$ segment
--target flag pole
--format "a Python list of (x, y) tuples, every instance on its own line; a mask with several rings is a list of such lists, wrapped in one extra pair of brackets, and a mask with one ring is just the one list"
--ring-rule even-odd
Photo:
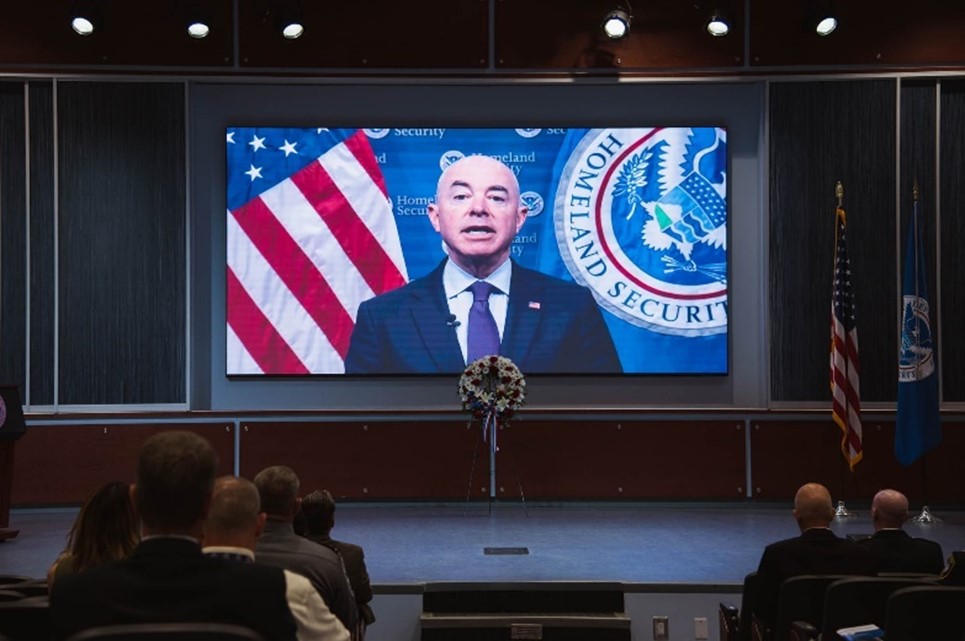
[[(917, 300), (920, 295), (919, 285), (920, 281), (919, 264), (919, 243), (920, 239), (919, 202), (920, 193), (917, 176), (916, 175), (913, 185), (913, 210), (914, 258), (915, 280), (915, 296)], [(921, 473), (924, 502), (921, 512), (910, 520), (920, 524), (931, 524), (943, 520), (932, 514), (929, 507), (929, 498), (927, 478), (927, 451), (921, 455)], [(921, 378), (922, 360), (917, 360), (916, 367), (917, 378)], [(921, 332), (915, 332), (916, 348), (920, 348)]]
[[(835, 196), (837, 200), (837, 210), (835, 213), (836, 222), (835, 227), (835, 263), (837, 262), (837, 219), (843, 207), (844, 189), (842, 182), (838, 180), (835, 186)], [(844, 500), (838, 500), (835, 512), (835, 519), (856, 516), (856, 513), (848, 510)], [(845, 379), (849, 378), (850, 359), (846, 359), (845, 364)], [(845, 396), (845, 417), (850, 413), (850, 402)], [(853, 472), (853, 468), (849, 465), (849, 469)], [(834, 280), (834, 274), (831, 279)]]

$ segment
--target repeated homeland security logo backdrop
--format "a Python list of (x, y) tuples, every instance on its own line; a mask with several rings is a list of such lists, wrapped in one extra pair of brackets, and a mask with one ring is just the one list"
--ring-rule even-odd
[[(362, 130), (372, 149), (390, 203), (409, 280), (424, 276), (445, 257), (440, 237), (432, 228), (425, 209), (433, 200), (440, 171), (462, 157), (478, 154), (494, 157), (506, 164), (519, 179), (522, 202), (530, 213), (511, 248), (511, 257), (520, 264), (588, 287), (602, 309), (626, 373), (685, 374), (727, 374), (727, 143), (725, 129), (712, 127), (672, 128), (552, 129), (383, 128)], [(229, 143), (229, 210), (234, 197), (233, 181), (249, 190), (249, 157), (235, 157)], [(271, 134), (272, 128), (237, 129), (238, 141)], [(333, 144), (357, 134), (359, 130), (309, 130), (331, 136)]]

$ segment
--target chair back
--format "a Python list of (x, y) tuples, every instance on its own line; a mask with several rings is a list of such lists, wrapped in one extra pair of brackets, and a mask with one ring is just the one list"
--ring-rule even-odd
[(825, 597), (823, 614), (822, 637), (825, 641), (833, 641), (838, 638), (836, 631), (842, 628), (868, 624), (873, 624), (883, 629), (885, 625), (886, 608), (888, 599), (895, 590), (908, 587), (934, 585), (934, 580), (930, 581), (922, 578), (882, 577), (853, 577), (836, 581), (828, 586), (825, 592)]
[(33, 577), (23, 575), (7, 574), (0, 574), (0, 587), (5, 589), (12, 584), (16, 584), (28, 581), (34, 581)]
[(52, 628), (49, 610), (49, 601), (46, 596), (22, 597), (17, 600), (0, 602), (0, 634), (5, 636), (11, 641), (33, 641), (50, 638), (52, 634)]
[(10, 590), (18, 592), (26, 596), (45, 596), (49, 595), (49, 587), (46, 579), (33, 579), (25, 581), (7, 586), (3, 586), (3, 590)]
[(736, 641), (751, 641), (751, 635), (753, 616), (753, 612), (757, 595), (758, 581), (756, 570), (746, 575), (743, 582), (742, 595)]
[(820, 630), (822, 626), (825, 590), (831, 583), (847, 577), (847, 575), (801, 575), (789, 578), (782, 583), (779, 594), (775, 628), (772, 632), (773, 641), (785, 641), (790, 638), (792, 625), (796, 621), (803, 621), (811, 624)]
[(897, 590), (889, 597), (887, 604), (885, 628), (885, 637), (887, 641), (931, 641), (938, 639), (945, 641), (965, 640), (965, 627), (962, 623), (962, 614), (965, 609), (965, 588), (941, 586), (908, 587)]
[(739, 625), (739, 609), (733, 605), (720, 602), (718, 611), (719, 619), (719, 635), (720, 641), (737, 641)]
[(215, 622), (186, 622), (184, 623), (155, 623), (121, 624), (99, 626), (80, 631), (69, 637), (67, 641), (160, 641), (176, 639), (178, 641), (266, 641), (262, 635), (247, 627), (231, 624)]

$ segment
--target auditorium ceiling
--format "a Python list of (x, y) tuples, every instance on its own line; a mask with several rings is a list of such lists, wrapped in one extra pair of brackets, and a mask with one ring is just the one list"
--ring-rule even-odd
[[(878, 0), (839, 0), (832, 6), (840, 25), (830, 36), (818, 37), (806, 23), (821, 0), (401, 0), (171, 0), (167, 1), (93, 0), (103, 23), (90, 36), (78, 36), (68, 24), (80, 0), (44, 0), (8, 3), (0, 22), (0, 73), (150, 73), (231, 76), (416, 76), (493, 77), (600, 75), (656, 76), (794, 74), (965, 68), (965, 3), (960, 0), (923, 0), (905, 4), (903, 13)], [(631, 14), (630, 35), (614, 42), (601, 35), (602, 16), (615, 8)], [(305, 33), (295, 41), (282, 38), (275, 22), (287, 5), (300, 9)], [(212, 31), (205, 39), (190, 39), (185, 32), (185, 16), (193, 7), (205, 10)], [(704, 31), (704, 22), (718, 8), (731, 18), (729, 35), (715, 38)]]

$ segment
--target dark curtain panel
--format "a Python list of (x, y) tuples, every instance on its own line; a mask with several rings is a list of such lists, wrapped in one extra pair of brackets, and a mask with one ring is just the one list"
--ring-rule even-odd
[[(916, 179), (919, 186), (919, 209), (921, 216), (928, 289), (928, 300), (931, 307), (930, 319), (933, 344), (941, 355), (942, 349), (938, 330), (939, 326), (937, 284), (937, 244), (936, 207), (939, 199), (936, 190), (936, 83), (933, 79), (920, 81), (903, 81), (901, 93), (901, 161), (899, 213), (899, 273), (898, 277), (899, 299), (896, 303), (896, 314), (901, 314), (900, 299), (902, 293), (908, 226), (914, 206), (913, 190)], [(896, 329), (896, 355), (898, 350), (897, 343), (900, 339), (900, 324)], [(898, 382), (895, 374), (896, 399)]]
[(962, 330), (962, 311), (965, 307), (965, 263), (962, 246), (965, 241), (965, 80), (941, 80), (941, 128), (940, 143), (941, 203), (939, 245), (941, 253), (941, 297), (939, 310), (941, 321), (941, 350), (939, 354), (941, 366), (943, 397), (944, 402), (965, 402), (965, 334)]
[(20, 82), (0, 82), (0, 382), (21, 387), (21, 397), (25, 399), (26, 359), (25, 341), (26, 331), (26, 242), (26, 178), (24, 84)]
[(54, 167), (52, 81), (35, 81), (28, 84), (29, 102), (30, 174), (30, 221), (29, 226), (30, 268), (30, 400), (32, 405), (51, 405), (54, 401), (54, 322), (55, 284)]
[(830, 403), (829, 376), (830, 316), (834, 235), (835, 183), (840, 180), (845, 188), (844, 206), (848, 214), (848, 238), (861, 360), (861, 397), (864, 402), (894, 401), (896, 397), (897, 355), (896, 348), (895, 161), (896, 80), (851, 80), (819, 82), (779, 82), (770, 84), (769, 141), (769, 307), (771, 363), (771, 399), (777, 401)]
[(170, 83), (124, 83), (62, 82), (58, 84), (59, 254), (59, 400), (61, 404), (128, 404), (185, 402), (185, 130), (183, 85)]

